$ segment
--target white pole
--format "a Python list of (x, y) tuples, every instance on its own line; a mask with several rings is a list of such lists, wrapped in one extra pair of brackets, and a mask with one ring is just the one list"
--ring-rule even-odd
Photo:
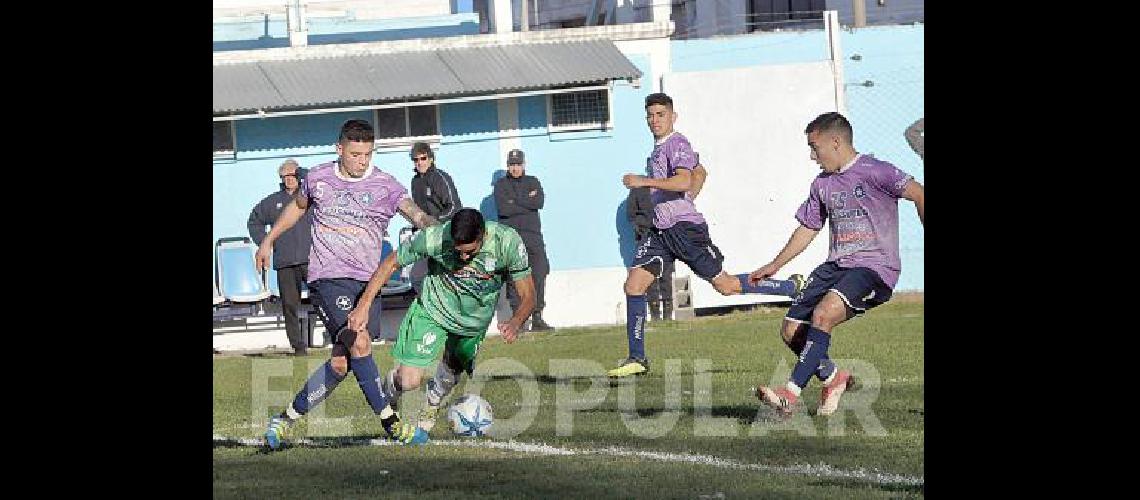
[(843, 55), (840, 43), (840, 36), (841, 32), (837, 11), (834, 10), (824, 11), (825, 30), (829, 51), (829, 59), (831, 63), (833, 72), (835, 93), (835, 107), (837, 112), (846, 115), (845, 88), (843, 70)]

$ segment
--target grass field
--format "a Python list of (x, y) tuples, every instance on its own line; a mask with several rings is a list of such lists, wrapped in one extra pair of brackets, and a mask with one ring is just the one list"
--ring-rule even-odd
[[(835, 329), (830, 357), (859, 376), (859, 386), (845, 395), (839, 412), (830, 417), (814, 416), (821, 384), (814, 379), (804, 391), (802, 412), (784, 422), (762, 407), (750, 391), (757, 384), (784, 383), (795, 361), (776, 333), (785, 309), (767, 308), (681, 322), (651, 323), (645, 338), (652, 368), (648, 375), (611, 381), (603, 373), (627, 353), (624, 328), (569, 328), (546, 334), (528, 334), (513, 345), (491, 337), (481, 347), (475, 379), (461, 383), (451, 395), (478, 392), (490, 402), (496, 415), (491, 438), (463, 439), (451, 436), (443, 417), (432, 432), (433, 443), (422, 447), (397, 447), (377, 439), (382, 432), (351, 374), (317, 410), (298, 423), (293, 436), (302, 440), (282, 451), (267, 453), (257, 445), (269, 414), (279, 412), (308, 376), (328, 355), (328, 350), (312, 350), (309, 358), (214, 356), (214, 493), (216, 497), (336, 498), (545, 498), (549, 497), (634, 498), (834, 497), (853, 498), (894, 498), (924, 495), (923, 303), (920, 296), (903, 296)], [(403, 396), (400, 412), (413, 418), (424, 400), (421, 390)], [(394, 365), (387, 346), (374, 346), (374, 355), (383, 373)]]

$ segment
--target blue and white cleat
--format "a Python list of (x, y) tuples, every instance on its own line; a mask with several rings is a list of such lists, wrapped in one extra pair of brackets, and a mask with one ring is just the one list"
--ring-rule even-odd
[(422, 445), (428, 443), (429, 439), (428, 432), (416, 425), (408, 423), (399, 423), (390, 435), (390, 439), (404, 445)]
[(274, 417), (270, 419), (268, 428), (264, 436), (266, 444), (271, 450), (279, 450), (284, 444), (285, 438), (291, 423), (287, 418), (279, 417)]

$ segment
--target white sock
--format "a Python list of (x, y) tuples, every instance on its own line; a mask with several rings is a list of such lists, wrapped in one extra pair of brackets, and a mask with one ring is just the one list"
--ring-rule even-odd
[(393, 414), (394, 414), (394, 412), (391, 407), (390, 404), (383, 409), (379, 415), (382, 420), (387, 418)]
[(290, 421), (295, 421), (303, 416), (297, 412), (292, 406), (292, 404), (286, 407), (285, 413), (287, 417)]

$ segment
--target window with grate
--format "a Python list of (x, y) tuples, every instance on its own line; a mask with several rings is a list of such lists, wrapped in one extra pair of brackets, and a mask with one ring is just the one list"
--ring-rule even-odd
[(608, 93), (607, 89), (563, 93), (550, 95), (550, 129), (587, 129), (608, 128), (610, 124), (610, 115)]

